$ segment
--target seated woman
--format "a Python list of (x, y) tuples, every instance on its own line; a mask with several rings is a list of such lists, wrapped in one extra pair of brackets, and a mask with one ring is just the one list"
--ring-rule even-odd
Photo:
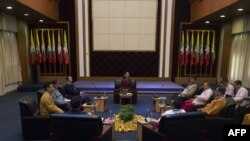
[(132, 103), (135, 104), (137, 103), (137, 95), (136, 84), (136, 80), (134, 80), (130, 79), (129, 74), (129, 72), (125, 71), (127, 72), (124, 72), (122, 79), (117, 79), (115, 80), (114, 97), (114, 102), (115, 104), (119, 104), (120, 98), (120, 94), (122, 94), (131, 93), (132, 95)]
[(131, 84), (132, 82), (130, 78), (129, 77), (130, 75), (128, 71), (126, 71), (123, 75), (123, 77), (121, 87), (121, 91), (124, 93), (130, 92), (131, 88)]

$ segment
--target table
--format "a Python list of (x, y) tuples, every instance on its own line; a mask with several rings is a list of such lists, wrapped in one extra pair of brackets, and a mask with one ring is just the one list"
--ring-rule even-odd
[(83, 111), (87, 113), (94, 113), (92, 114), (96, 113), (96, 105), (91, 104), (89, 105), (86, 103), (85, 103), (81, 106), (83, 107)]
[(96, 102), (96, 112), (105, 112), (103, 111), (107, 110), (107, 98), (109, 97), (101, 96), (99, 97), (94, 97), (94, 99)]
[(132, 94), (130, 93), (126, 93), (128, 94), (119, 94), (120, 96), (120, 104), (122, 104), (122, 100), (125, 99), (129, 99), (130, 103), (128, 104), (132, 104)]
[(158, 112), (160, 112), (160, 108), (159, 105), (161, 100), (160, 97), (152, 97), (153, 103), (153, 111)]
[[(139, 119), (141, 120), (137, 120), (137, 141), (142, 141), (142, 126), (146, 126), (150, 128), (152, 128), (152, 124), (151, 126), (147, 121), (146, 123), (145, 119)], [(154, 122), (158, 122), (157, 119), (152, 118), (153, 123)]]
[(153, 103), (153, 111), (161, 113), (163, 111), (164, 113), (164, 106), (162, 105), (165, 105), (166, 97), (152, 97)]

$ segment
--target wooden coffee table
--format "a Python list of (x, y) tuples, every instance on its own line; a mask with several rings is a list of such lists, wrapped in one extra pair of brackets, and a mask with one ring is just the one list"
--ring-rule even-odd
[(120, 104), (122, 104), (123, 99), (129, 99), (131, 105), (132, 103), (132, 94), (130, 93), (128, 94), (120, 94)]
[(105, 112), (103, 111), (107, 110), (107, 99), (108, 97), (101, 96), (99, 97), (94, 97), (94, 99), (96, 102), (96, 112)]

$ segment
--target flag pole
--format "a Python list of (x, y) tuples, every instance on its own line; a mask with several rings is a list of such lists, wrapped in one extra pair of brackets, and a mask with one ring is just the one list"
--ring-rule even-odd
[[(191, 40), (190, 53), (190, 76), (191, 78), (192, 70), (194, 62), (193, 58), (194, 52), (193, 48), (194, 48), (193, 34), (193, 31), (191, 31), (192, 33)], [(191, 64), (191, 62), (192, 62), (192, 63)]]
[(186, 42), (185, 39), (185, 32), (183, 32), (184, 34), (184, 38), (183, 43), (184, 49), (183, 56), (184, 54), (183, 58), (184, 56), (184, 65), (185, 63), (184, 70), (184, 77), (186, 77), (187, 73), (186, 75), (187, 67), (186, 69), (187, 66), (186, 61), (187, 57), (186, 59), (186, 54), (184, 52), (186, 52), (185, 49)]
[[(199, 57), (200, 55), (199, 59), (200, 58), (199, 64), (197, 65), (199, 65), (199, 69), (200, 77), (202, 76), (202, 65), (201, 64), (203, 60), (201, 57), (204, 57), (202, 56), (201, 55), (201, 51), (204, 51), (202, 50), (203, 48), (203, 42), (204, 30), (202, 30), (201, 38), (201, 42), (199, 50)], [(201, 59), (202, 59), (202, 60), (201, 61)]]
[(210, 69), (210, 77), (212, 77), (212, 74), (213, 64), (211, 64)]
[[(210, 47), (208, 46), (210, 41), (209, 40), (209, 30), (207, 30), (207, 39), (205, 47), (205, 55), (207, 52), (206, 48), (207, 50), (207, 46)], [(207, 70), (208, 65), (207, 61), (209, 60), (205, 60), (205, 59), (209, 59), (209, 57), (205, 58), (204, 58), (206, 67), (205, 68), (205, 77), (207, 77)], [(210, 55), (208, 54), (207, 54), (208, 56)]]
[(54, 65), (54, 76), (56, 76), (56, 62)]
[(205, 72), (205, 76), (206, 78), (207, 70), (207, 64), (206, 66)]
[(181, 42), (181, 38), (182, 32), (180, 28), (179, 44), (178, 53), (178, 59), (179, 57), (178, 62), (178, 76), (181, 77), (181, 57), (180, 53), (179, 49), (180, 51)]
[(49, 76), (53, 76), (51, 74), (51, 64), (49, 64)]
[[(44, 30), (41, 30), (42, 34), (41, 32), (42, 40), (42, 46), (44, 46), (45, 48), (44, 37), (44, 33), (43, 35)], [(45, 60), (43, 63), (44, 65), (44, 71), (45, 75), (47, 75), (46, 66), (46, 59)], [(44, 57), (46, 58), (46, 52), (44, 55), (45, 55)]]
[[(212, 32), (213, 32), (212, 50), (211, 53), (213, 53), (212, 51), (215, 50), (215, 31), (213, 30)], [(214, 60), (213, 56), (211, 56), (210, 77), (212, 77), (212, 70), (213, 70)], [(214, 56), (215, 56), (215, 52), (214, 52)], [(213, 55), (213, 54), (212, 54)]]
[(197, 32), (196, 40), (195, 49), (195, 63), (194, 61), (195, 65), (195, 75), (197, 75), (198, 77), (197, 67), (199, 59), (198, 57), (199, 57), (198, 51), (199, 53), (200, 40), (200, 36), (199, 38), (200, 34), (200, 31), (194, 31)]

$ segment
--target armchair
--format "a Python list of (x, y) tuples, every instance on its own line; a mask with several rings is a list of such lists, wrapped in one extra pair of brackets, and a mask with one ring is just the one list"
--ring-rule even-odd
[[(122, 79), (117, 79), (113, 82), (115, 83), (114, 94), (113, 99), (114, 97), (114, 102), (115, 104), (119, 104), (120, 100), (120, 94), (119, 96), (122, 86)], [(137, 91), (136, 84), (136, 80), (131, 80), (131, 86), (129, 90), (129, 92), (133, 94), (132, 97), (132, 104), (136, 104), (137, 102)]]
[(23, 139), (28, 140), (42, 140), (49, 139), (49, 118), (47, 117), (43, 117), (38, 115), (38, 105), (36, 100), (34, 96), (26, 95), (27, 96), (23, 96), (18, 102), (20, 107), (21, 121), (22, 131), (22, 135)]
[(51, 124), (50, 128), (51, 140), (54, 141), (67, 141), (71, 140), (76, 141), (82, 140), (89, 141), (111, 141), (112, 139), (112, 125), (103, 125), (102, 122), (101, 117), (95, 115), (75, 114), (53, 114), (50, 116), (51, 120), (50, 124)]
[[(38, 108), (39, 106), (38, 110), (40, 107), (40, 101), (42, 96), (45, 91), (44, 89), (41, 89), (36, 92), (37, 94)], [(68, 111), (69, 110), (68, 105), (67, 103), (63, 104), (59, 104), (55, 103), (56, 105), (64, 111)]]
[(233, 124), (233, 119), (231, 118), (212, 117), (208, 117), (207, 118), (206, 113), (197, 111), (195, 112), (189, 112), (163, 116), (160, 121), (159, 124), (158, 130), (153, 130), (151, 126), (147, 125), (143, 125), (142, 128), (142, 140), (145, 141), (150, 141), (154, 140), (161, 141), (178, 141), (189, 140), (196, 141), (209, 140), (218, 141), (223, 140), (223, 134), (224, 136), (223, 129), (224, 125), (231, 124)]

